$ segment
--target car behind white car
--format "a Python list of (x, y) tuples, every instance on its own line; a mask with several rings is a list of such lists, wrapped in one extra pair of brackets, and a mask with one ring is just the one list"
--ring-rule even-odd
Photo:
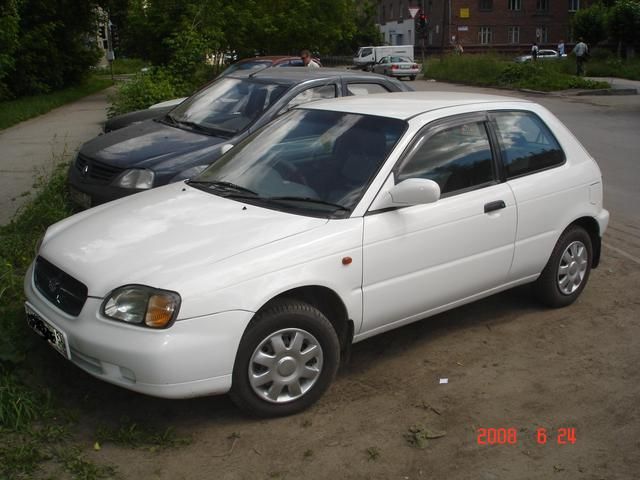
[(603, 206), (600, 168), (563, 124), (543, 107), (527, 101), (495, 96), (430, 92), (385, 94), (321, 101), (292, 110), (244, 140), (196, 178), (127, 197), (78, 214), (49, 227), (25, 280), (27, 322), (68, 360), (98, 378), (132, 390), (162, 397), (180, 398), (229, 392), (238, 405), (257, 415), (274, 416), (296, 413), (314, 403), (332, 382), (342, 355), (353, 343), (495, 293), (533, 281), (537, 296), (547, 305), (561, 308), (576, 300), (599, 261), (601, 240), (610, 216)]

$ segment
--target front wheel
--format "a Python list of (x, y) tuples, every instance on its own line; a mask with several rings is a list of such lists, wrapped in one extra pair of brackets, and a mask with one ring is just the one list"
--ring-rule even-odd
[(575, 225), (565, 230), (556, 244), (548, 262), (534, 286), (536, 295), (540, 301), (548, 306), (556, 308), (569, 305), (575, 301), (585, 287), (591, 270), (593, 251), (591, 239), (589, 235), (582, 227)]
[(242, 337), (235, 361), (230, 396), (239, 407), (252, 414), (263, 417), (272, 417), (290, 415), (306, 409), (318, 400), (326, 390), (335, 376), (339, 364), (340, 348), (337, 334), (328, 319), (317, 309), (303, 302), (288, 300), (277, 303), (256, 315)]

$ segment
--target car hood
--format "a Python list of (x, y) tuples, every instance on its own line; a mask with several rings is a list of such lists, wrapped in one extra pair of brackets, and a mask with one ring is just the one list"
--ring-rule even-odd
[(156, 120), (147, 120), (140, 123), (116, 130), (107, 134), (99, 136), (83, 145), (80, 152), (84, 156), (115, 166), (123, 168), (152, 168), (172, 158), (219, 144), (227, 140), (223, 138), (208, 135), (170, 126)]
[(43, 241), (39, 254), (60, 268), (87, 285), (90, 296), (103, 297), (115, 288), (128, 284), (143, 284), (158, 288), (172, 283), (204, 265), (212, 265), (225, 259), (276, 241), (302, 233), (326, 224), (328, 219), (302, 216), (259, 207), (204, 192), (181, 183), (176, 183), (124, 198), (86, 211), (68, 218), (50, 227)]

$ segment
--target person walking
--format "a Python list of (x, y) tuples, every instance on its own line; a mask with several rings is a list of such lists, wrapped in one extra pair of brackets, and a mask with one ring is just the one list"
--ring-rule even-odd
[(305, 67), (314, 68), (319, 68), (320, 66), (319, 64), (312, 59), (310, 51), (305, 49), (301, 51), (300, 55), (301, 59), (302, 60)]
[(531, 55), (532, 61), (537, 61), (539, 49), (537, 43), (538, 42), (534, 42), (531, 48)]
[(564, 54), (565, 56), (565, 46), (564, 41), (562, 38), (559, 42), (557, 47), (559, 56), (562, 57)]
[(572, 51), (576, 57), (576, 75), (579, 76), (584, 75), (584, 62), (586, 61), (588, 53), (588, 46), (584, 42), (581, 36), (578, 43), (574, 47)]

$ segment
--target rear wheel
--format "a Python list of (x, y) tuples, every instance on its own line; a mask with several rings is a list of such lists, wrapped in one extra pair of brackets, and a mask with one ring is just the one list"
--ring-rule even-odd
[(317, 401), (327, 389), (335, 376), (339, 364), (340, 348), (337, 334), (328, 319), (317, 309), (303, 302), (288, 300), (277, 303), (256, 315), (243, 335), (236, 357), (230, 396), (238, 406), (252, 414), (264, 417), (286, 416), (304, 410)]
[(413, 75), (409, 77), (411, 81), (415, 81), (416, 77), (417, 76)]
[(590, 274), (593, 255), (592, 241), (589, 235), (581, 226), (573, 225), (563, 232), (554, 249), (548, 262), (534, 286), (537, 297), (543, 303), (551, 307), (561, 307), (569, 305), (575, 301), (585, 287)]

